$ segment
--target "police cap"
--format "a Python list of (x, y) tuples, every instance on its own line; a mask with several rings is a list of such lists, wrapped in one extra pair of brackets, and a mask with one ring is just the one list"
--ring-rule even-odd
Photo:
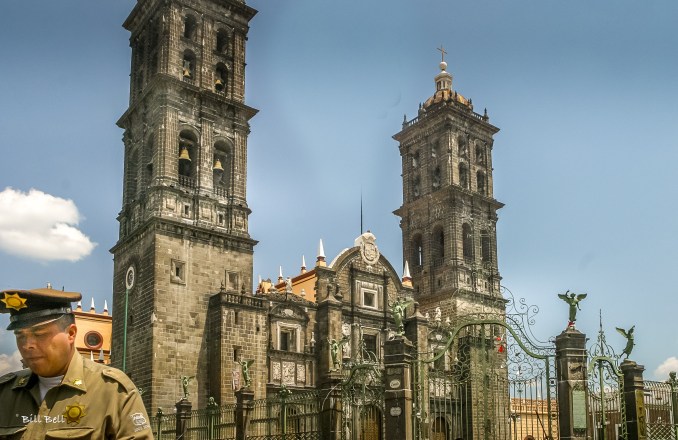
[(67, 292), (53, 289), (49, 287), (29, 290), (17, 289), (11, 289), (0, 291), (0, 313), (10, 313), (10, 323), (6, 330), (16, 330), (46, 323), (54, 320), (66, 314), (72, 313), (71, 303), (81, 300), (82, 295), (77, 292)]

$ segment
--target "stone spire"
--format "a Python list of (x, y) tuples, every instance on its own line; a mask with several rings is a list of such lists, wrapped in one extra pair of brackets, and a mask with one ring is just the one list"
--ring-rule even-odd
[(94, 299), (92, 296), (91, 303), (90, 312), (96, 312)]
[(301, 273), (302, 274), (303, 274), (307, 272), (306, 267), (305, 257), (306, 256), (302, 255)]
[(325, 253), (323, 245), (322, 239), (320, 239), (318, 249), (318, 253), (316, 262), (316, 266), (326, 267), (327, 265), (325, 259)]
[(402, 281), (403, 286), (412, 287), (412, 279), (410, 273), (408, 261), (406, 260), (405, 262), (403, 274)]

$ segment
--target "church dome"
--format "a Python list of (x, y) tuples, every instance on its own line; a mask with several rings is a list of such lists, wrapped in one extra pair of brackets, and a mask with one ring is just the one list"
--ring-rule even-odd
[[(440, 71), (436, 76), (434, 80), (436, 85), (436, 90), (435, 94), (426, 100), (422, 107), (423, 110), (426, 110), (433, 105), (443, 102), (448, 102), (452, 101), (460, 103), (468, 107), (472, 110), (473, 108), (471, 100), (467, 99), (463, 96), (452, 89), (452, 75), (446, 71), (447, 65), (443, 58), (439, 65)], [(441, 48), (443, 55), (445, 54), (444, 50)]]
[(432, 96), (425, 101), (422, 108), (426, 109), (435, 104), (442, 102), (446, 102), (455, 101), (462, 104), (468, 106), (472, 111), (473, 107), (471, 101), (466, 98), (462, 95), (456, 92), (449, 89), (442, 89), (444, 90), (439, 90)]

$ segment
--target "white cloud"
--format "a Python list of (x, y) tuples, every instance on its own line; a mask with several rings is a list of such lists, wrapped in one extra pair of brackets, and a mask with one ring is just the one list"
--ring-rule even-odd
[(0, 376), (1, 376), (7, 373), (19, 370), (23, 368), (21, 361), (21, 356), (18, 350), (9, 355), (4, 353), (0, 354)]
[(670, 372), (678, 372), (678, 357), (672, 356), (662, 362), (656, 370), (654, 371), (654, 375), (657, 380), (664, 380), (668, 379)]
[(80, 220), (80, 215), (74, 202), (47, 194), (32, 188), (27, 194), (9, 187), (0, 192), (0, 249), (12, 255), (43, 261), (63, 260), (76, 261), (90, 254), (96, 245), (76, 227)]

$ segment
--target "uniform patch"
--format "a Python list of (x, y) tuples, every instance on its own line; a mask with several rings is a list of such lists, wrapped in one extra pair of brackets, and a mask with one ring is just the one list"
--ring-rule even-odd
[(67, 424), (78, 424), (82, 418), (86, 415), (85, 410), (85, 405), (77, 404), (66, 406), (66, 409), (63, 415), (66, 420)]
[(11, 294), (11, 295), (5, 292), (4, 294), (4, 298), (0, 300), (2, 302), (6, 305), (6, 308), (11, 309), (18, 311), (24, 308), (27, 308), (26, 303), (27, 299), (20, 297), (17, 293)]
[(142, 413), (135, 413), (130, 416), (132, 419), (134, 425), (139, 426), (143, 426), (147, 425), (147, 423), (146, 419)]

